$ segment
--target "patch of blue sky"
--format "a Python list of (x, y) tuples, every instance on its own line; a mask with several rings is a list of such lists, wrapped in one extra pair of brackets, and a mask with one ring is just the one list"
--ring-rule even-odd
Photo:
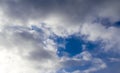
[(65, 47), (59, 46), (58, 45), (58, 53), (59, 51), (58, 56), (62, 57), (60, 56), (64, 56), (65, 53), (69, 54), (67, 55), (71, 57), (77, 55), (75, 54), (80, 54), (78, 53), (82, 52), (82, 45), (84, 42), (80, 39), (75, 36), (68, 36), (70, 37), (64, 38), (58, 37), (56, 40), (56, 41), (58, 44), (59, 45), (59, 44), (64, 46)]
[[(83, 50), (86, 50), (90, 52), (98, 51), (100, 48), (101, 42), (99, 41), (92, 42), (84, 40), (84, 38), (83, 40), (84, 36), (81, 37), (81, 36), (72, 35), (65, 38), (59, 37), (56, 36), (55, 41), (58, 45), (58, 47), (57, 51), (58, 51), (57, 55), (60, 57), (67, 55), (68, 57), (72, 57), (76, 55), (81, 53), (82, 51), (83, 53)], [(83, 46), (85, 46), (85, 49), (84, 48)]]
[(120, 27), (120, 21), (118, 21), (113, 24), (115, 25), (113, 26)]

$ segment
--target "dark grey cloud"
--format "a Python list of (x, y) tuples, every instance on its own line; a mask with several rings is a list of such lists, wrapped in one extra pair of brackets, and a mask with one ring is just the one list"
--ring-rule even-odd
[(46, 58), (46, 60), (49, 59), (53, 59), (52, 56), (52, 54), (49, 54), (51, 53), (45, 50), (37, 49), (39, 50), (32, 51), (30, 54), (30, 55), (29, 59), (32, 60), (37, 61), (35, 60), (40, 61), (44, 61)]
[[(49, 36), (47, 35), (45, 34), (47, 33), (42, 32), (42, 30), (41, 28), (38, 28), (41, 32), (34, 29), (33, 31), (32, 27), (16, 26), (5, 26), (2, 31), (1, 33), (0, 31), (1, 38), (0, 36), (1, 41), (5, 41), (4, 42), (0, 42), (0, 45), (6, 47), (6, 49), (10, 50), (12, 51), (13, 49), (11, 48), (17, 47), (16, 50), (18, 50), (21, 55), (22, 56), (23, 56), (31, 60), (38, 61), (44, 61), (48, 59), (54, 59), (54, 57), (53, 53), (55, 53), (55, 52), (48, 50), (52, 47), (49, 48), (48, 46), (48, 49), (46, 49), (44, 48), (48, 45), (43, 43), (46, 41), (47, 41), (47, 40)], [(26, 53), (30, 54), (26, 56), (26, 55), (23, 54), (25, 53), (24, 50), (27, 50)], [(51, 44), (50, 42), (49, 45)], [(54, 49), (55, 51), (55, 48)]]
[[(1, 4), (0, 7), (2, 7), (5, 12), (5, 14), (9, 16), (11, 18), (20, 19), (24, 20), (40, 18), (42, 19), (46, 18), (49, 14), (53, 14), (56, 13), (67, 17), (68, 19), (66, 20), (70, 20), (76, 22), (82, 21), (91, 16), (93, 16), (93, 17), (97, 15), (99, 15), (99, 11), (101, 13), (105, 13), (109, 12), (109, 8), (113, 10), (110, 14), (112, 13), (114, 15), (113, 11), (114, 12), (115, 12), (119, 13), (120, 9), (118, 8), (116, 8), (116, 6), (119, 7), (119, 0), (1, 0), (0, 3)], [(109, 6), (113, 5), (113, 7), (109, 7)], [(109, 5), (110, 3), (111, 5)]]

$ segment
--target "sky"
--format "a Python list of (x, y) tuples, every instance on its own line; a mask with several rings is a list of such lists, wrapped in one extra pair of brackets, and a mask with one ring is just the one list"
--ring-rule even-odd
[(119, 39), (120, 33), (120, 0), (0, 0), (0, 73), (120, 73), (120, 37)]

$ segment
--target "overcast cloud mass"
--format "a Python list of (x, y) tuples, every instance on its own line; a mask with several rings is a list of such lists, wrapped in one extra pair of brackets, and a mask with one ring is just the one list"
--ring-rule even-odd
[(120, 73), (120, 37), (119, 39), (120, 33), (120, 0), (0, 0), (0, 73)]

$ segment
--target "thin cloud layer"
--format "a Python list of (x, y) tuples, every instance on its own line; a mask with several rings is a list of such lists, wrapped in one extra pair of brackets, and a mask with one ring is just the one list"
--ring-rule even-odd
[[(82, 52), (82, 53), (75, 56), (71, 59), (72, 58), (62, 58), (66, 60), (63, 60), (63, 65), (66, 65), (64, 67), (66, 68), (63, 68), (69, 71), (68, 72), (69, 73), (70, 70), (68, 69), (70, 68), (74, 68), (75, 66), (75, 70), (73, 69), (74, 70), (70, 73), (91, 73), (102, 69), (106, 68), (106, 65), (101, 59), (92, 57), (92, 56), (89, 52), (85, 51)], [(64, 71), (66, 70), (62, 70)]]

